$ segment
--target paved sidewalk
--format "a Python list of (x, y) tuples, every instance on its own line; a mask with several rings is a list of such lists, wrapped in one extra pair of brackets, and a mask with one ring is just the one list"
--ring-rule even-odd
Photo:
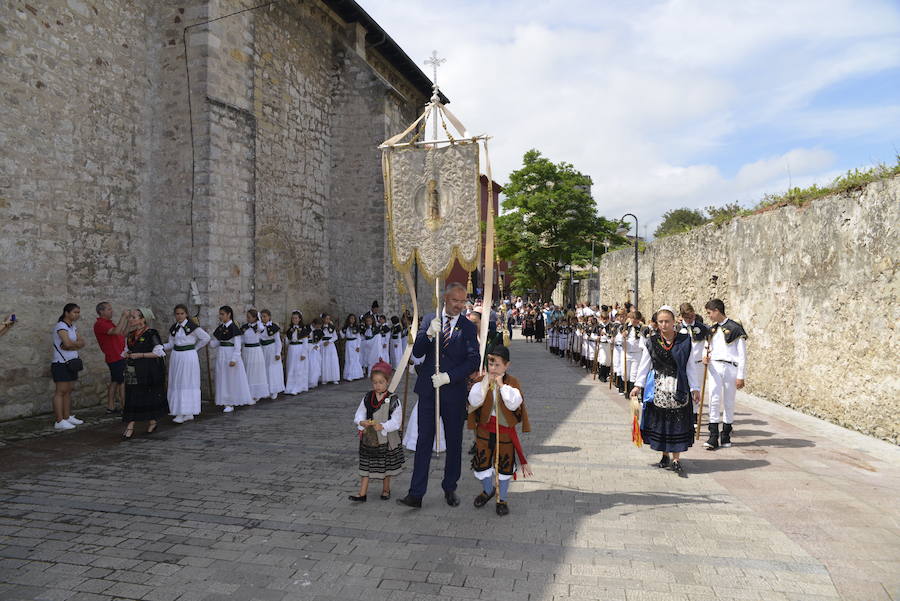
[[(514, 339), (512, 372), (522, 380), (534, 431), (522, 438), (536, 478), (512, 484), (509, 516), (498, 518), (490, 505), (478, 511), (470, 504), (480, 487), (465, 467), (459, 490), (464, 502), (458, 509), (445, 506), (439, 487), (443, 457), (435, 463), (424, 508), (413, 511), (378, 499), (376, 487), (367, 504), (352, 507), (346, 497), (356, 489), (356, 446), (352, 417), (366, 383), (345, 383), (239, 410), (228, 416), (213, 411), (184, 426), (164, 425), (155, 436), (119, 442), (119, 424), (106, 423), (37, 439), (12, 441), (0, 450), (0, 599), (103, 601), (114, 599), (239, 601), (336, 600), (644, 600), (900, 600), (900, 449), (748, 396), (740, 398), (734, 448), (707, 453), (697, 446), (685, 455), (687, 479), (649, 466), (657, 455), (631, 445), (627, 402), (540, 346)], [(404, 495), (412, 463), (408, 455), (407, 470), (394, 485), (394, 498)]]

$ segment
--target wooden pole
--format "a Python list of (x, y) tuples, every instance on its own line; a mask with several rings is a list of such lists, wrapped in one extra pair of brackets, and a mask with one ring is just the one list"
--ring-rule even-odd
[[(496, 396), (494, 393), (495, 388), (493, 380), (489, 380), (490, 392), (496, 415), (495, 420), (495, 442), (494, 463), (495, 485), (496, 494), (495, 499), (498, 505), (500, 501), (499, 454), (500, 445), (499, 440), (499, 418), (501, 409), (499, 405), (500, 394), (498, 390)], [(488, 377), (491, 377), (489, 373)]]
[(598, 376), (598, 368), (599, 370), (598, 362), (600, 342), (600, 337), (598, 332), (597, 334), (597, 339), (595, 342), (594, 356), (593, 360), (592, 369), (593, 376), (592, 379), (596, 380)]
[[(435, 388), (435, 415), (436, 425), (434, 445), (437, 453), (441, 453), (440, 446), (441, 422), (440, 411), (440, 388)], [(441, 322), (441, 327), (443, 331), (443, 319), (441, 311), (440, 298), (440, 289), (439, 278), (435, 276), (435, 286), (436, 314), (439, 318)], [(440, 338), (441, 336), (440, 331), (435, 338), (435, 374), (440, 373)]]
[[(696, 441), (701, 439), (701, 429), (703, 410), (703, 405), (705, 394), (705, 388), (708, 372), (708, 362), (704, 366), (704, 374), (700, 394), (700, 398), (698, 406), (698, 415), (695, 436)], [(706, 343), (705, 353), (707, 361), (709, 357), (709, 339)]]

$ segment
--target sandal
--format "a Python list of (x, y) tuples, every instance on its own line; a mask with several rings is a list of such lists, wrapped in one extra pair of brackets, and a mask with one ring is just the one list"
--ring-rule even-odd
[(133, 426), (126, 428), (122, 435), (122, 439), (126, 440), (130, 440), (133, 438), (134, 430), (134, 426)]
[(390, 494), (390, 490), (386, 491), (383, 491), (381, 495), (380, 496), (381, 500), (389, 500), (391, 496)]
[(156, 430), (158, 426), (158, 421), (154, 421), (152, 424), (148, 425), (148, 427), (145, 434), (149, 435), (153, 434)]

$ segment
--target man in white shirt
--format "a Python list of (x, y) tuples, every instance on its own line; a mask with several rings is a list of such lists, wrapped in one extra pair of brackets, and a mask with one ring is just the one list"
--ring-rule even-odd
[[(730, 447), (733, 427), (736, 390), (743, 388), (745, 383), (746, 355), (746, 334), (742, 325), (726, 316), (724, 302), (719, 299), (712, 299), (706, 303), (705, 308), (711, 324), (711, 336), (708, 356), (704, 357), (703, 362), (708, 365), (709, 391), (709, 439), (703, 445), (708, 450), (714, 450), (720, 447)], [(719, 423), (723, 423), (720, 438)]]

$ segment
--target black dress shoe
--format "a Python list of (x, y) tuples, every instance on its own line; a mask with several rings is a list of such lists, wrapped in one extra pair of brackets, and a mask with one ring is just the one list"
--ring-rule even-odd
[(367, 496), (365, 495), (351, 495), (347, 498), (352, 501), (355, 502), (366, 502), (367, 500)]
[(503, 501), (498, 501), (496, 508), (496, 514), (499, 516), (504, 516), (509, 514), (509, 508), (507, 502)]
[(656, 467), (661, 468), (665, 468), (669, 465), (670, 461), (669, 456), (667, 455), (663, 455), (658, 463), (654, 464)]
[(422, 504), (422, 499), (408, 494), (405, 498), (397, 499), (396, 503), (406, 506), (416, 508), (421, 508)]
[(445, 491), (445, 499), (448, 505), (452, 507), (460, 506), (460, 500), (458, 496), (454, 491)]

